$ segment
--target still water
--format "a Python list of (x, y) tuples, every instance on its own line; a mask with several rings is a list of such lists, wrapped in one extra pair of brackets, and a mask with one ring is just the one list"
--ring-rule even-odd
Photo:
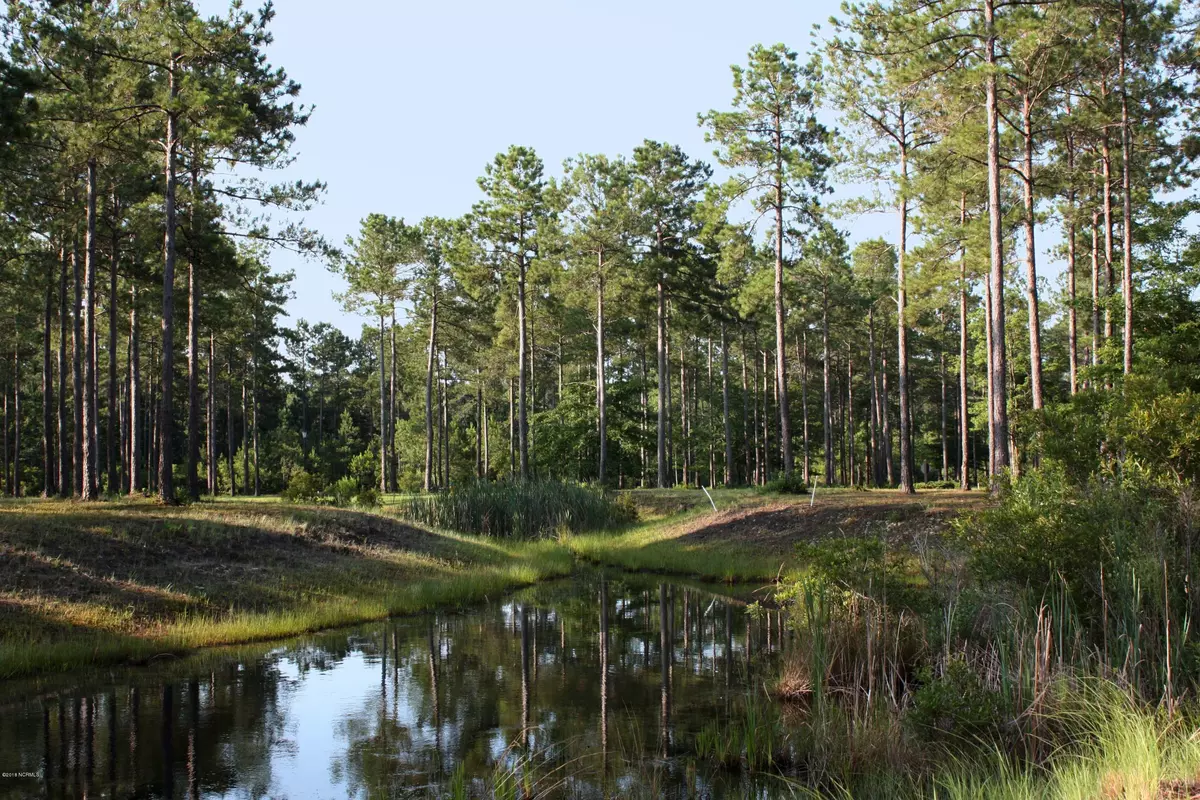
[(0, 797), (292, 798), (489, 796), (504, 781), (532, 795), (562, 797), (666, 796), (737, 797), (767, 792), (766, 778), (712, 767), (687, 755), (697, 731), (725, 720), (778, 649), (783, 626), (777, 614), (747, 613), (745, 601), (705, 587), (658, 583), (644, 577), (594, 574), (527, 590), (462, 612), (442, 612), (326, 632), (281, 644), (212, 652), (144, 667), (77, 676), (0, 703), (0, 783)]

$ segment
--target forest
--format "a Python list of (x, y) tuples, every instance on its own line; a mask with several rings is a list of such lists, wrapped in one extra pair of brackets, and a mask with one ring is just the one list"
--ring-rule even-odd
[[(828, 755), (840, 747), (927, 789), (940, 773), (916, 754), (928, 738), (961, 758), (965, 739), (1011, 756), (999, 773), (1038, 796), (1191, 797), (1200, 767), (1177, 720), (1194, 720), (1200, 652), (1193, 635), (1200, 456), (1200, 200), (1197, 190), (1200, 5), (1168, 0), (865, 0), (847, 3), (824, 26), (780, 34), (809, 46), (754, 44), (694, 120), (711, 149), (697, 154), (656, 139), (547, 165), (531, 145), (498, 142), (456, 217), (401, 218), (380, 207), (342, 242), (304, 223), (337, 175), (292, 179), (298, 137), (314, 112), (295, 80), (269, 59), (274, 7), (205, 16), (191, 0), (7, 0), (0, 60), (0, 491), (0, 620), (10, 627), (0, 677), (28, 677), (86, 663), (288, 635), (489, 597), (588, 565), (773, 586), (747, 613), (780, 613), (773, 695), (781, 702), (844, 692), (862, 700), (805, 756), (763, 756), (705, 733), (691, 752), (777, 771), (858, 797), (870, 769)], [(252, 574), (197, 589), (179, 607), (98, 618), (37, 571), (75, 562), (116, 582), (123, 561), (72, 536), (115, 530), (186, 564), (203, 547), (219, 566), (270, 543), (218, 544), (241, 527), (319, 538), (418, 575), (429, 558), (444, 583), (396, 591), (379, 564), (341, 563), (337, 577), (272, 562), (281, 595), (254, 595)], [(1168, 749), (1150, 786), (1079, 795), (1021, 772), (1089, 739), (1074, 722), (1115, 687), (1132, 724)], [(289, 300), (315, 288), (270, 265), (285, 250), (322, 265), (362, 329), (288, 316)], [(880, 751), (858, 729), (920, 724), (941, 734)], [(645, 625), (674, 626), (675, 588), (655, 611), (647, 588)], [(973, 778), (952, 779), (941, 796), (994, 796)], [(154, 572), (124, 580), (172, 589), (178, 577)], [(392, 521), (452, 542), (416, 545)]]
[[(287, 215), (321, 200), (322, 182), (270, 183), (309, 115), (288, 75), (264, 60), (272, 10), (203, 19), (188, 5), (12, 4), (7, 22), (5, 190), (5, 491), (16, 496), (156, 494), (161, 500), (280, 492), (301, 469), (325, 486), (345, 477), (384, 492), (431, 491), (474, 479), (534, 476), (622, 487), (764, 484), (778, 477), (831, 486), (990, 485), (1074, 444), (1080, 418), (1120, 417), (1193, 388), (1194, 256), (1189, 28), (1179, 9), (1056, 3), (975, 13), (951, 4), (848, 7), (807, 60), (783, 46), (756, 46), (734, 71), (730, 106), (700, 114), (713, 163), (650, 139), (625, 154), (579, 154), (552, 175), (531, 147), (510, 146), (481, 168), (482, 199), (457, 219), (365, 217), (356, 236), (335, 246)], [(267, 266), (273, 248), (293, 248), (323, 261), (348, 284), (341, 303), (366, 318), (360, 335), (283, 315), (292, 277)], [(866, 213), (894, 214), (894, 236), (849, 243), (848, 230)], [(1084, 469), (1097, 470), (1127, 447), (1097, 448)], [(861, 196), (831, 198), (834, 183), (862, 188)]]

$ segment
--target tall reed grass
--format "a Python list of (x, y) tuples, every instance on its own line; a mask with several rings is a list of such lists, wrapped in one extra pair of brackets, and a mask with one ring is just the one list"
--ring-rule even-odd
[(458, 486), (445, 493), (411, 496), (390, 508), (401, 517), (431, 527), (499, 538), (540, 538), (563, 532), (573, 533), (614, 529), (633, 521), (636, 516), (631, 504), (617, 502), (603, 491), (580, 485), (544, 480), (473, 482)]

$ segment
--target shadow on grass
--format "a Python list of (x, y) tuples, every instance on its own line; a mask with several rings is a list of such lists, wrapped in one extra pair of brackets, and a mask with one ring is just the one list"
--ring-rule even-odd
[(503, 544), (423, 530), (384, 516), (361, 512), (279, 505), (220, 503), (168, 509), (145, 502), (78, 503), (48, 501), (0, 504), (0, 676), (11, 676), (71, 663), (143, 658), (159, 649), (174, 651), (220, 643), (272, 638), (497, 594), (511, 587), (570, 571), (570, 555), (557, 545)]

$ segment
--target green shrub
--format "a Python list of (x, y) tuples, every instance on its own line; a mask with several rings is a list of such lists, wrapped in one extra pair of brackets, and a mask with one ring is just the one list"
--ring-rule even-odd
[(372, 508), (377, 507), (380, 503), (380, 496), (378, 490), (372, 487), (358, 489), (352, 500), (353, 505), (368, 508)]
[(400, 516), (434, 527), (501, 538), (534, 538), (552, 535), (560, 531), (579, 532), (612, 529), (632, 522), (637, 517), (632, 504), (615, 502), (606, 492), (584, 486), (545, 480), (492, 482), (480, 481), (462, 484), (445, 493), (412, 497), (396, 506)]
[(942, 481), (932, 481), (920, 482), (915, 484), (915, 489), (936, 490), (945, 490), (956, 489), (960, 485), (955, 481), (946, 480)]
[(296, 503), (310, 503), (315, 502), (321, 497), (323, 488), (319, 478), (302, 469), (294, 472), (286, 488), (282, 494), (284, 500)]
[(333, 505), (340, 507), (346, 507), (352, 504), (360, 489), (358, 482), (354, 478), (348, 477), (343, 477), (329, 486), (327, 490), (327, 494)]
[(798, 472), (793, 472), (790, 476), (784, 475), (780, 475), (764, 484), (760, 490), (767, 493), (786, 494), (807, 494), (809, 489)]
[(912, 694), (912, 703), (906, 714), (905, 720), (920, 738), (930, 741), (953, 742), (964, 746), (994, 739), (1000, 731), (1003, 718), (1001, 698), (998, 692), (988, 689), (968, 663), (962, 657), (951, 657), (937, 676), (929, 666), (922, 670), (920, 676), (921, 686)]

